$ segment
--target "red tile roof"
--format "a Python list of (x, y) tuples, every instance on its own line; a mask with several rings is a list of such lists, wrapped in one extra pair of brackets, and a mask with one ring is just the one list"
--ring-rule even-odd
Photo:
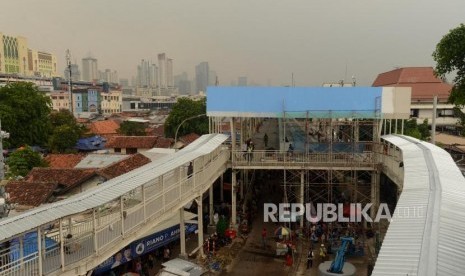
[(68, 169), (46, 168), (33, 168), (33, 170), (26, 176), (25, 180), (28, 182), (45, 182), (56, 183), (65, 187), (62, 192), (64, 192), (81, 184), (96, 175), (96, 169)]
[(170, 148), (174, 142), (174, 139), (170, 138), (160, 137), (158, 137), (157, 141), (154, 147), (159, 148)]
[(81, 154), (49, 154), (44, 158), (47, 163), (48, 161), (49, 167), (54, 168), (74, 168), (81, 160), (85, 158), (85, 155)]
[(9, 193), (11, 202), (16, 203), (22, 205), (32, 206), (36, 207), (44, 203), (48, 202), (50, 197), (57, 186), (57, 183), (41, 182), (12, 181), (10, 181), (6, 186), (6, 191)]
[(143, 155), (139, 153), (137, 153), (126, 158), (114, 164), (108, 166), (99, 170), (97, 174), (101, 175), (107, 179), (111, 179), (131, 171), (142, 166), (151, 162), (151, 160)]
[(406, 67), (379, 74), (372, 86), (408, 87), (412, 87), (412, 100), (418, 100), (431, 99), (437, 95), (440, 100), (445, 100), (447, 99), (452, 88), (450, 84), (445, 83), (434, 75), (434, 71), (432, 67)]
[(164, 125), (155, 125), (157, 126), (150, 127), (151, 131), (152, 132), (154, 136), (159, 136), (164, 137)]
[(81, 124), (88, 123), (90, 120), (87, 118), (77, 118), (76, 121), (78, 123), (83, 123)]
[(136, 148), (149, 149), (154, 147), (157, 141), (158, 137), (154, 136), (112, 136), (106, 144), (105, 148)]
[(158, 125), (154, 126), (150, 126), (146, 128), (145, 127), (145, 132), (147, 136), (157, 136), (164, 137), (164, 126), (162, 125)]
[(191, 133), (189, 134), (188, 134), (179, 138), (179, 140), (183, 142), (186, 146), (187, 145), (191, 143), (200, 137), (201, 136), (195, 133)]
[(100, 135), (117, 134), (117, 130), (119, 129), (120, 125), (118, 121), (112, 120), (103, 120), (105, 121), (100, 121), (92, 122), (90, 125), (90, 131), (95, 134)]

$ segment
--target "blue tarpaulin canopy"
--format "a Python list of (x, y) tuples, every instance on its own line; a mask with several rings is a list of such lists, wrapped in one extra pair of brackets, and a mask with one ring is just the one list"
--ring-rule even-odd
[[(23, 241), (23, 255), (25, 259), (32, 258), (38, 251), (37, 232), (32, 232), (25, 234)], [(15, 238), (10, 241), (10, 261), (13, 262), (20, 259), (20, 242), (19, 238)], [(49, 248), (57, 245), (58, 243), (54, 240), (45, 236), (45, 245), (42, 240), (42, 246), (45, 248)]]
[(87, 138), (83, 138), (79, 139), (75, 147), (77, 149), (81, 151), (92, 151), (105, 149), (104, 148), (106, 141), (106, 139), (100, 136), (97, 135), (92, 137)]

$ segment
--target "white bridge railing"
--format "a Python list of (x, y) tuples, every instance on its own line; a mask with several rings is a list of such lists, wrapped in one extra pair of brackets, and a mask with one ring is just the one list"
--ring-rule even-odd
[(338, 167), (358, 167), (373, 168), (376, 162), (374, 151), (358, 152), (340, 152), (318, 153), (289, 152), (277, 151), (268, 151), (258, 150), (253, 152), (241, 151), (235, 151), (232, 155), (232, 163), (233, 167), (252, 166), (269, 167), (278, 166), (291, 167), (300, 166), (325, 167), (329, 166)]
[[(51, 223), (42, 226), (28, 233), (20, 233), (12, 239), (0, 242), (0, 275), (43, 275), (84, 274), (111, 256), (117, 251), (131, 242), (148, 234), (155, 225), (172, 215), (190, 201), (202, 195), (225, 170), (230, 156), (229, 150), (220, 146), (211, 152), (193, 160), (194, 170), (192, 176), (187, 175), (188, 163), (182, 166), (177, 167), (168, 172), (153, 179), (148, 179), (137, 188), (125, 194), (110, 202), (104, 202), (98, 207), (84, 212), (61, 218)], [(35, 239), (30, 236), (36, 235)]]

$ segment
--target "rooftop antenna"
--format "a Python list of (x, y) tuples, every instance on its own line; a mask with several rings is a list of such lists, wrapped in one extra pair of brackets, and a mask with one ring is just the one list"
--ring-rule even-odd
[(292, 71), (291, 80), (291, 87), (295, 87), (294, 74)]

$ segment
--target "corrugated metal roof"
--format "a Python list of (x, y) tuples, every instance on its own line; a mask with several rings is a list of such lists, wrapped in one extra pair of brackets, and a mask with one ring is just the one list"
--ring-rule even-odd
[[(437, 146), (410, 137), (389, 135), (382, 138), (395, 145), (401, 149), (404, 163), (404, 178), (403, 189), (398, 201), (394, 215), (387, 232), (372, 275), (462, 275), (465, 270), (465, 233), (463, 229), (465, 225), (465, 180), (449, 154)], [(405, 210), (417, 210), (417, 212), (411, 212), (409, 216), (405, 216)]]
[(0, 220), (0, 241), (8, 239), (18, 234), (29, 231), (41, 225), (45, 225), (62, 217), (68, 216), (86, 211), (116, 199), (120, 196), (155, 179), (160, 176), (201, 156), (210, 153), (227, 140), (228, 136), (221, 134), (208, 134), (201, 137), (182, 150), (172, 155), (167, 156), (130, 172), (110, 180), (95, 188), (76, 195), (65, 200), (39, 207), (13, 217)]

